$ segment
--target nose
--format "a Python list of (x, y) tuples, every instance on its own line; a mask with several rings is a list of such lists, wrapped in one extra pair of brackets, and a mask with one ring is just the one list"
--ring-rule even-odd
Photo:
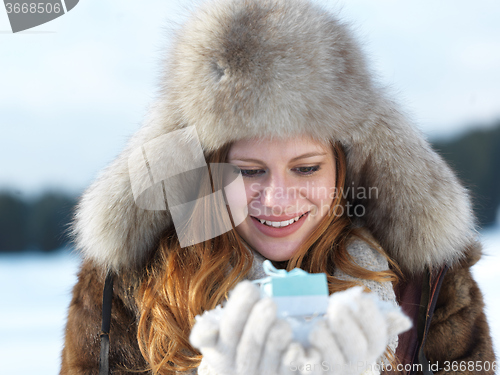
[(294, 206), (296, 202), (295, 191), (294, 187), (285, 174), (272, 174), (272, 172), (266, 182), (262, 186), (262, 190), (260, 196), (260, 203), (265, 207), (269, 208), (273, 215), (279, 215), (284, 214), (287, 210), (287, 208)]

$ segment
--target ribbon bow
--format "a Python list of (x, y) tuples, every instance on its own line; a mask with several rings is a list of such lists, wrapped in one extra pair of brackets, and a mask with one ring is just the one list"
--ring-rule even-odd
[(307, 272), (299, 268), (295, 268), (291, 271), (287, 271), (283, 269), (276, 269), (270, 260), (265, 260), (263, 263), (263, 269), (264, 273), (269, 276), (263, 278), (252, 281), (254, 283), (263, 285), (270, 283), (273, 277), (283, 277), (303, 275), (309, 274)]

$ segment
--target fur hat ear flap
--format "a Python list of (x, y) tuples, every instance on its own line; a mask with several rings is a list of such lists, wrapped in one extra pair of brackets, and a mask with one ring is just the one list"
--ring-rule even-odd
[[(144, 146), (175, 129), (175, 124), (170, 118), (166, 117), (162, 107), (154, 103), (150, 108), (149, 114), (140, 130), (131, 138), (127, 146), (119, 156), (105, 169), (85, 192), (79, 202), (72, 225), (72, 233), (76, 247), (82, 254), (85, 259), (91, 260), (105, 269), (111, 269), (118, 271), (124, 269), (136, 269), (142, 266), (147, 258), (158, 245), (161, 234), (171, 223), (170, 213), (166, 207), (157, 207), (158, 194), (153, 193), (140, 197), (137, 205), (131, 180), (140, 181), (142, 174), (133, 173), (138, 167), (130, 168), (130, 159), (133, 154), (143, 150)], [(162, 150), (162, 154), (175, 153), (175, 149), (170, 150)], [(150, 187), (156, 191), (159, 186), (153, 182)]]
[(122, 269), (134, 269), (143, 265), (147, 257), (158, 244), (159, 234), (170, 224), (170, 216), (167, 210), (156, 211), (140, 209), (135, 203), (130, 184), (126, 161), (127, 157), (123, 155), (108, 167), (83, 195), (77, 207), (72, 228), (72, 232), (76, 247), (82, 254), (85, 259), (94, 261), (98, 265), (106, 269), (112, 269), (117, 272)]
[(417, 272), (445, 264), (451, 265), (461, 258), (466, 247), (476, 240), (475, 220), (467, 190), (463, 187), (449, 167), (430, 145), (396, 108), (394, 103), (382, 100), (379, 106), (346, 145), (348, 177), (345, 188), (353, 190), (346, 195), (352, 198), (352, 205), (363, 204), (365, 211), (358, 219), (360, 223), (368, 228), (384, 249), (394, 258), (404, 271)]

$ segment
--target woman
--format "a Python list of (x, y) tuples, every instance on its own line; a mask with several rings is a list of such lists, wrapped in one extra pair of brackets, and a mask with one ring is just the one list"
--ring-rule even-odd
[[(312, 353), (326, 353), (328, 348), (301, 351), (286, 337), (288, 330), (244, 280), (261, 277), (263, 257), (271, 260), (280, 268), (300, 267), (309, 272), (327, 272), (331, 298), (328, 324), (310, 334), (314, 349), (322, 330), (340, 346), (338, 353), (352, 352), (358, 340), (349, 348), (349, 332), (335, 331), (335, 315), (362, 325), (367, 314), (358, 315), (353, 311), (372, 311), (382, 325), (391, 323), (378, 303), (346, 290), (355, 285), (365, 286), (381, 299), (398, 304), (414, 323), (412, 329), (391, 340), (402, 328), (380, 332), (382, 345), (396, 351), (392, 364), (425, 364), (425, 373), (493, 373), (494, 355), (480, 293), (469, 269), (481, 256), (468, 195), (445, 163), (397, 110), (396, 106), (373, 81), (361, 53), (347, 28), (332, 16), (305, 0), (222, 0), (202, 6), (178, 32), (162, 80), (162, 90), (145, 123), (122, 154), (84, 194), (77, 209), (74, 226), (76, 242), (85, 257), (69, 310), (61, 374), (97, 373), (100, 360), (102, 373), (124, 373), (144, 369), (165, 373), (199, 369), (199, 374), (233, 369), (235, 373), (245, 366), (230, 356), (254, 358), (255, 351), (239, 349), (243, 342), (234, 341), (237, 348), (222, 352), (211, 335), (201, 335), (210, 326), (216, 334), (250, 326), (263, 310), (272, 322), (263, 332), (269, 341), (278, 331), (286, 344), (273, 352), (306, 364)], [(213, 177), (217, 164), (231, 163), (240, 169), (248, 207), (247, 217), (240, 200), (226, 191), (230, 215), (224, 216), (220, 203), (226, 185), (238, 186), (240, 178)], [(224, 317), (218, 327), (207, 312), (195, 325), (195, 316), (216, 308), (238, 284), (223, 310)], [(311, 198), (312, 181), (338, 193)], [(269, 223), (293, 220), (288, 230), (263, 227)], [(275, 360), (260, 346), (259, 363)], [(242, 317), (236, 325), (226, 325), (232, 315)], [(279, 197), (276, 188), (290, 188), (298, 194), (287, 191)], [(302, 146), (312, 159), (300, 159)], [(279, 371), (294, 371), (293, 365)]]
[[(296, 319), (285, 321), (270, 299), (261, 299), (257, 288), (250, 283), (239, 283), (224, 309), (211, 310), (198, 318), (190, 336), (191, 343), (201, 351), (203, 358), (197, 373), (234, 374), (347, 373), (360, 374), (381, 356), (388, 345), (392, 354), (397, 345), (397, 337), (390, 337), (409, 328), (412, 323), (390, 304), (397, 305), (391, 281), (396, 278), (383, 255), (360, 241), (347, 242), (355, 236), (368, 239), (360, 233), (354, 232), (344, 198), (345, 164), (344, 154), (340, 145), (320, 142), (306, 136), (296, 136), (291, 138), (279, 139), (254, 138), (239, 140), (230, 145), (226, 160), (237, 167), (243, 178), (242, 195), (245, 201), (242, 205), (236, 188), (225, 189), (232, 217), (244, 217), (234, 230), (251, 253), (253, 260), (252, 269), (244, 278), (253, 279), (262, 275), (262, 259), (268, 259), (288, 268), (300, 267), (311, 272), (325, 272), (328, 276), (331, 293), (359, 284), (367, 287), (388, 303), (362, 295), (360, 288), (332, 295), (326, 320), (312, 320), (313, 324), (302, 321), (297, 330)], [(246, 207), (247, 215), (238, 215), (239, 207)], [(161, 353), (156, 347), (144, 353)], [(301, 297), (300, 304), (308, 303), (306, 297)], [(159, 359), (169, 354), (163, 352)], [(155, 297), (154, 305), (160, 304)], [(349, 372), (349, 363), (354, 365)], [(286, 309), (285, 314), (294, 313)], [(170, 245), (166, 251), (173, 251)]]

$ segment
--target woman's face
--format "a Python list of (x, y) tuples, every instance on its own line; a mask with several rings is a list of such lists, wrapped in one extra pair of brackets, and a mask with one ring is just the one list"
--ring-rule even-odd
[(306, 238), (318, 225), (323, 217), (328, 214), (334, 197), (336, 182), (335, 159), (331, 146), (320, 143), (306, 136), (277, 140), (257, 139), (241, 140), (234, 143), (229, 152), (228, 161), (241, 169), (245, 187), (248, 210), (248, 216), (236, 229), (239, 235), (255, 250), (270, 260), (277, 261), (289, 260), (295, 253)]

